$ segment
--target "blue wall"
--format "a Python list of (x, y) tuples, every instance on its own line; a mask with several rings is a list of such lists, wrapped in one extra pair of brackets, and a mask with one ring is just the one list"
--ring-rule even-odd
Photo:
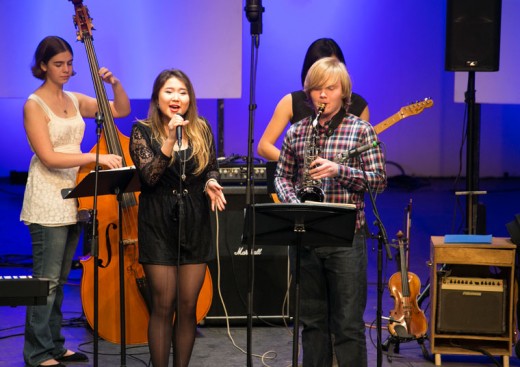
[[(373, 0), (298, 0), (270, 1), (264, 0), (263, 32), (260, 38), (256, 96), (257, 108), (254, 124), (255, 147), (279, 99), (285, 94), (300, 87), (300, 74), (303, 57), (308, 46), (315, 38), (330, 37), (336, 39), (344, 51), (348, 69), (353, 79), (354, 91), (368, 99), (371, 113), (371, 122), (375, 124), (398, 111), (402, 107), (426, 97), (433, 98), (434, 106), (415, 116), (405, 119), (379, 135), (385, 146), (388, 160), (398, 163), (407, 174), (419, 176), (455, 176), (461, 167), (464, 175), (465, 148), (461, 148), (465, 124), (464, 103), (454, 103), (454, 73), (444, 71), (444, 55), (446, 2), (437, 0), (392, 2)], [(518, 142), (520, 137), (520, 105), (482, 104), (480, 173), (482, 177), (509, 175), (520, 176), (520, 151)], [(242, 28), (242, 98), (225, 99), (225, 154), (247, 154), (249, 87), (251, 40), (249, 24), (244, 14)], [(31, 154), (23, 131), (22, 114), (23, 98), (1, 98), (0, 103), (7, 141), (0, 146), (0, 176), (7, 176), (10, 170), (27, 170)], [(148, 104), (147, 100), (132, 100), (132, 116), (117, 122), (123, 133), (128, 133), (133, 120), (146, 116)], [(216, 99), (199, 100), (199, 109), (211, 122), (216, 132)], [(509, 19), (519, 19), (520, 13), (511, 14), (511, 5), (515, 0), (503, 0), (503, 32), (509, 32)], [(95, 124), (88, 124), (84, 149), (89, 150), (94, 141)], [(133, 53), (140, 58), (161, 57), (161, 49), (145, 53)], [(152, 24), (164, 20), (164, 14), (154, 18), (138, 20)], [(16, 48), (29, 48), (32, 53), (36, 45), (18, 43)], [(96, 24), (99, 35), (104, 31), (104, 24)], [(54, 22), (71, 22), (68, 18), (50, 20)], [(399, 174), (393, 166), (389, 166), (389, 174)], [(479, 95), (479, 73), (477, 73), (477, 103)], [(70, 3), (64, 1), (57, 6), (71, 7)], [(9, 53), (4, 50), (0, 58), (9, 58)], [(84, 57), (84, 53), (76, 52), (76, 59)], [(207, 59), (207, 67), (212, 68), (211, 59)], [(502, 53), (507, 52), (507, 45), (502, 45)], [(190, 37), (188, 32), (176, 37)], [(149, 91), (152, 83), (142, 87)], [(24, 70), (29, 74), (28, 63)], [(72, 41), (68, 34), (63, 36)]]

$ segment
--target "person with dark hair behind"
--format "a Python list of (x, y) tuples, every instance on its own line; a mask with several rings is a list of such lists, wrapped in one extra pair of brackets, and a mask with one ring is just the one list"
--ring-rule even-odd
[[(65, 339), (61, 332), (63, 289), (71, 268), (72, 261), (80, 236), (80, 226), (77, 222), (77, 204), (75, 200), (61, 198), (61, 189), (75, 187), (79, 167), (96, 161), (95, 153), (82, 153), (80, 145), (84, 135), (85, 125), (83, 117), (93, 118), (99, 109), (96, 99), (80, 93), (64, 91), (64, 86), (74, 74), (72, 49), (68, 42), (58, 36), (48, 36), (41, 41), (35, 51), (31, 74), (44, 82), (28, 98), (24, 106), (24, 126), (29, 143), (34, 154), (31, 160), (20, 219), (28, 226), (32, 241), (33, 263), (33, 278), (48, 278), (50, 282), (46, 305), (28, 306), (25, 327), (25, 338), (23, 355), (26, 366), (64, 366), (63, 362), (74, 362), (89, 361), (85, 354), (69, 350), (64, 347)], [(114, 117), (124, 117), (130, 113), (130, 102), (119, 80), (107, 68), (103, 67), (98, 71), (102, 80), (112, 86), (114, 98), (110, 105)], [(122, 166), (122, 157), (111, 154), (101, 154), (98, 162), (106, 168), (117, 168)]]
[[(330, 246), (325, 242), (316, 246), (300, 246), (301, 261), (300, 266), (300, 318), (302, 326), (303, 367), (331, 367), (334, 351), (339, 367), (367, 367), (367, 361), (364, 316), (367, 299), (367, 256), (366, 241), (363, 227), (365, 223), (364, 194), (369, 187), (376, 193), (382, 192), (387, 186), (384, 154), (378, 145), (364, 152), (358, 157), (348, 158), (345, 162), (337, 161), (337, 156), (352, 149), (377, 142), (377, 135), (369, 123), (347, 112), (351, 94), (351, 81), (344, 64), (334, 57), (321, 58), (311, 66), (304, 81), (304, 90), (314, 110), (314, 114), (291, 126), (285, 136), (275, 175), (275, 190), (283, 203), (297, 203), (306, 201), (301, 195), (301, 188), (310, 183), (318, 185), (323, 192), (323, 203), (352, 204), (357, 209), (356, 230), (352, 242), (338, 247)], [(292, 245), (290, 251), (291, 265), (294, 273), (296, 250)], [(309, 156), (308, 151), (319, 152), (316, 156)], [(364, 162), (364, 172), (360, 160)]]
[[(313, 107), (308, 104), (306, 96), (303, 90), (299, 90), (286, 95), (279, 101), (271, 118), (258, 144), (257, 150), (259, 155), (269, 160), (277, 161), (279, 157), (280, 151), (275, 144), (289, 123), (293, 124), (313, 114)], [(334, 57), (344, 64), (345, 64), (344, 54), (338, 44), (332, 38), (321, 38), (314, 41), (309, 47), (306, 53), (303, 64), (301, 74), (301, 82), (303, 86), (306, 75), (311, 66), (318, 60), (325, 57)], [(369, 114), (368, 105), (365, 99), (356, 93), (352, 93), (351, 99), (348, 108), (348, 112), (366, 121), (369, 121)]]
[[(148, 329), (148, 339), (153, 367), (167, 367), (172, 344), (174, 352), (174, 367), (188, 366), (194, 345), (196, 332), (196, 308), (199, 294), (205, 278), (207, 263), (216, 256), (212, 245), (210, 221), (210, 210), (224, 211), (226, 202), (222, 186), (218, 183), (219, 175), (213, 134), (207, 121), (198, 115), (194, 87), (185, 73), (176, 69), (162, 71), (155, 79), (147, 118), (133, 125), (130, 140), (130, 154), (139, 174), (141, 185), (140, 203), (138, 214), (139, 260), (142, 264), (152, 293), (152, 307)], [(176, 135), (179, 128), (182, 136)], [(175, 323), (171, 324), (175, 313)]]

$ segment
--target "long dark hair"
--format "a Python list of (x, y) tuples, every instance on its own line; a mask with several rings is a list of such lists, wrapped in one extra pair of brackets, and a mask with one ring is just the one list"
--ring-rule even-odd
[[(148, 117), (144, 120), (138, 120), (142, 123), (151, 127), (152, 133), (152, 137), (162, 145), (167, 136), (164, 129), (163, 115), (158, 106), (159, 95), (160, 91), (166, 82), (171, 78), (175, 78), (184, 83), (188, 92), (190, 100), (188, 109), (183, 117), (191, 122), (184, 129), (192, 147), (192, 154), (198, 163), (194, 173), (198, 174), (203, 171), (208, 164), (210, 157), (213, 139), (210, 128), (206, 121), (198, 113), (194, 88), (188, 76), (182, 71), (178, 69), (168, 69), (162, 71), (156, 78), (154, 82), (152, 92), (148, 113)], [(172, 164), (176, 155), (172, 155)]]
[(306, 53), (301, 73), (301, 82), (303, 87), (305, 80), (308, 71), (313, 64), (318, 60), (325, 57), (329, 57), (334, 56), (338, 58), (344, 65), (345, 63), (344, 55), (342, 51), (338, 44), (331, 38), (321, 38), (314, 41), (309, 47)]
[[(39, 43), (36, 49), (34, 56), (33, 64), (31, 67), (31, 69), (33, 76), (39, 79), (44, 80), (47, 73), (41, 69), (41, 64), (47, 64), (51, 58), (60, 53), (69, 51), (73, 55), (72, 49), (69, 43), (62, 38), (58, 36), (47, 36)], [(76, 75), (74, 71), (72, 75)]]

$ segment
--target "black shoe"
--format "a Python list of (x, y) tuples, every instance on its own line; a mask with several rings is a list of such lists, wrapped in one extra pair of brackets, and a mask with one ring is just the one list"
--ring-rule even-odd
[[(63, 356), (59, 358), (55, 358), (57, 361), (62, 362), (88, 362), (89, 360), (87, 356), (87, 355), (84, 354), (79, 352), (76, 352), (68, 356)], [(60, 367), (63, 366), (62, 364)]]

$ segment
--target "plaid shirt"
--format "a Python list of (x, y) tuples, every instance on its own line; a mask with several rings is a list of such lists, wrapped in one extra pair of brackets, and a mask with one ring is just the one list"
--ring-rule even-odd
[[(336, 177), (322, 179), (322, 186), (325, 196), (325, 202), (355, 204), (358, 211), (356, 227), (361, 228), (365, 223), (364, 206), (364, 192), (368, 189), (359, 160), (363, 159), (368, 183), (373, 191), (379, 193), (386, 189), (387, 181), (385, 167), (385, 160), (381, 147), (377, 146), (364, 152), (358, 157), (349, 158), (345, 163), (339, 165), (339, 171)], [(302, 177), (304, 170), (304, 147), (312, 132), (311, 116), (291, 126), (286, 135), (283, 144), (275, 175), (275, 189), (281, 201), (288, 203), (299, 203), (296, 192), (301, 185)], [(340, 154), (352, 149), (378, 141), (377, 136), (372, 126), (368, 123), (351, 114), (347, 114), (331, 136), (325, 135), (329, 125), (322, 126), (318, 124), (318, 129), (320, 152), (319, 157), (332, 161)]]

